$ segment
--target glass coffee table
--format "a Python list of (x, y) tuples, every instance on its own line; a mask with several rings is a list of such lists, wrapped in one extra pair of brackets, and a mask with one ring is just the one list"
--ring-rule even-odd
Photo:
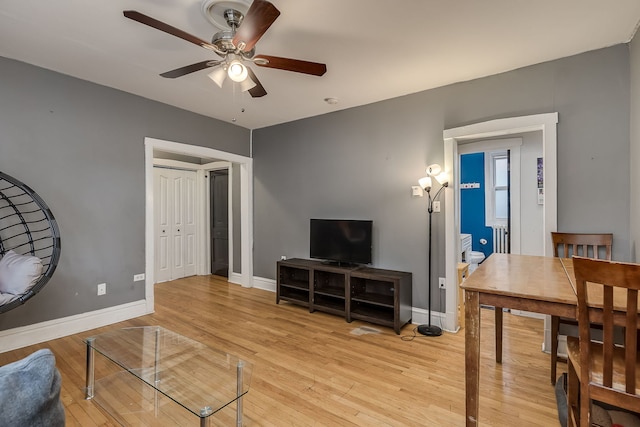
[[(114, 330), (85, 339), (87, 347), (86, 399), (92, 399), (123, 425), (167, 426), (188, 425), (190, 419), (195, 424), (194, 416), (200, 419), (200, 426), (231, 425), (242, 426), (242, 399), (249, 389), (252, 368), (250, 363), (158, 326), (148, 326)], [(235, 401), (235, 416), (228, 413)], [(96, 359), (96, 353), (104, 357)]]

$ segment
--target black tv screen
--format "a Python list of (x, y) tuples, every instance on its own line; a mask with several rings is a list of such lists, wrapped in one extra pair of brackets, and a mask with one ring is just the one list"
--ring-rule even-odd
[(348, 264), (370, 264), (372, 259), (372, 220), (314, 219), (310, 219), (310, 257), (313, 258)]

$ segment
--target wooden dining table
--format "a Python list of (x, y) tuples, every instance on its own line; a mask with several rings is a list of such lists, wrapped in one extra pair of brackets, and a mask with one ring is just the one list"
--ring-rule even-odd
[[(463, 283), (465, 307), (465, 350), (466, 426), (478, 426), (479, 402), (480, 360), (480, 304), (496, 307), (496, 333), (502, 335), (502, 308), (507, 308), (577, 319), (577, 298), (573, 282), (571, 260), (551, 257), (493, 253)], [(501, 362), (501, 336), (496, 336), (496, 361)]]

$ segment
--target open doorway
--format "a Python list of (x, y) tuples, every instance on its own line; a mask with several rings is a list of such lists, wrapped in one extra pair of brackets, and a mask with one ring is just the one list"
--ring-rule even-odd
[[(237, 202), (239, 217), (236, 226), (238, 230), (239, 250), (238, 262), (234, 264), (229, 271), (229, 281), (247, 287), (252, 287), (253, 267), (251, 247), (252, 249), (252, 159), (247, 157), (199, 146), (195, 146), (150, 138), (145, 138), (145, 180), (146, 184), (145, 247), (145, 268), (146, 272), (145, 287), (145, 298), (148, 312), (152, 312), (154, 304), (155, 264), (154, 250), (156, 237), (154, 233), (154, 181), (153, 177), (154, 157), (154, 152), (163, 152), (203, 159), (216, 159), (229, 163), (231, 169), (237, 171)], [(208, 233), (201, 229), (196, 235), (198, 252), (198, 274), (208, 274), (210, 270), (210, 265), (208, 261)], [(205, 175), (207, 171), (216, 168), (206, 163), (197, 169), (199, 192), (203, 193), (205, 189)], [(202, 199), (197, 206), (198, 215), (203, 219), (199, 222), (206, 225), (207, 230), (209, 223), (203, 218), (207, 218), (209, 209)]]
[[(467, 262), (471, 273), (483, 260), (494, 252), (509, 253), (520, 253), (521, 217), (521, 150), (523, 143), (523, 137), (472, 141), (458, 146), (458, 170), (454, 180), (459, 183), (459, 197), (460, 239), (470, 243), (471, 247), (462, 248), (462, 256), (457, 260)], [(541, 135), (534, 143), (538, 141), (540, 156), (542, 151)], [(525, 156), (525, 163), (529, 162), (531, 156)], [(535, 169), (530, 168), (526, 170), (535, 174)], [(540, 215), (540, 228), (542, 224), (542, 215)]]
[(226, 277), (228, 277), (229, 271), (229, 177), (228, 168), (209, 171), (209, 201), (210, 213), (209, 217), (210, 225), (210, 266), (211, 274)]
[[(444, 169), (451, 177), (457, 177), (459, 169), (459, 147), (466, 143), (483, 139), (509, 137), (529, 132), (541, 132), (544, 167), (543, 174), (545, 199), (543, 206), (542, 255), (552, 254), (551, 231), (557, 231), (557, 131), (558, 113), (549, 113), (536, 115), (498, 119), (446, 130), (443, 132), (444, 148)], [(458, 307), (457, 265), (460, 251), (460, 181), (454, 178), (446, 190), (445, 207), (445, 251), (446, 305), (443, 325), (446, 330), (454, 331), (458, 329), (457, 311)]]

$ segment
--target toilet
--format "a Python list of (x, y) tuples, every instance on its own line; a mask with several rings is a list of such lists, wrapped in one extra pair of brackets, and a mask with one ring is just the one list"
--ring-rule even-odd
[(469, 254), (467, 262), (469, 265), (469, 274), (470, 274), (476, 269), (477, 269), (479, 264), (484, 261), (485, 257), (484, 253), (479, 251), (470, 251)]

